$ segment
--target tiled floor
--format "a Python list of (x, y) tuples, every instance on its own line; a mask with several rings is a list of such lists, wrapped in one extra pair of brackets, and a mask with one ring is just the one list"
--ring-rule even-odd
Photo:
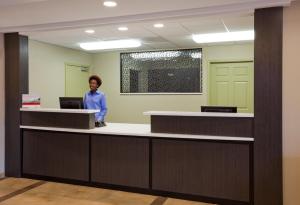
[(38, 181), (36, 180), (24, 179), (7, 178), (0, 180), (0, 205), (208, 205), (208, 204), (196, 202), (153, 196), (112, 190), (96, 188), (81, 186), (58, 183)]
[(31, 185), (39, 181), (34, 180), (26, 179), (25, 179), (5, 178), (7, 179), (2, 179), (0, 182), (0, 197), (3, 197), (7, 195), (22, 189)]

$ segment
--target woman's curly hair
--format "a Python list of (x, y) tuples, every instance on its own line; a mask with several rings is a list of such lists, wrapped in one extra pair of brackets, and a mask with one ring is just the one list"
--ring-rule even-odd
[(95, 80), (97, 83), (97, 84), (99, 88), (102, 84), (102, 81), (100, 77), (96, 75), (93, 75), (89, 77), (89, 82), (90, 84), (91, 80)]

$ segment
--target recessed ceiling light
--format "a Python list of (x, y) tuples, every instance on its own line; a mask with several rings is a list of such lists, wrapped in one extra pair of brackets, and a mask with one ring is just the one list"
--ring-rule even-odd
[(117, 6), (117, 2), (113, 1), (104, 1), (103, 4), (104, 6), (109, 7), (116, 7)]
[(126, 40), (121, 40), (105, 41), (101, 41), (84, 43), (80, 43), (79, 45), (82, 49), (91, 51), (92, 50), (102, 50), (113, 49), (128, 48), (132, 48), (139, 47), (142, 45), (141, 41), (133, 39), (124, 39)]
[(229, 32), (221, 33), (215, 33), (201, 34), (191, 36), (196, 43), (209, 43), (226, 42), (245, 41), (254, 40), (255, 36), (254, 30), (250, 30), (248, 31)]
[(164, 26), (165, 25), (161, 23), (158, 23), (153, 25), (155, 28), (163, 28)]
[(128, 27), (119, 27), (118, 30), (121, 31), (127, 31), (128, 29)]
[(89, 29), (84, 31), (87, 32), (85, 33), (91, 34), (95, 33), (95, 30)]

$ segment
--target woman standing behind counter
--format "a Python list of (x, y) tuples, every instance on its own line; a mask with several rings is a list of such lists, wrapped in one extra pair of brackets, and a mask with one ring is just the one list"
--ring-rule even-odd
[(92, 75), (89, 79), (89, 83), (90, 91), (89, 91), (85, 94), (83, 102), (84, 102), (84, 109), (93, 109), (100, 110), (100, 112), (98, 112), (95, 114), (96, 122), (96, 127), (101, 127), (106, 125), (105, 122), (105, 117), (107, 112), (106, 99), (106, 98), (103, 92), (99, 91), (98, 88), (102, 85), (102, 81), (100, 77), (96, 75)]

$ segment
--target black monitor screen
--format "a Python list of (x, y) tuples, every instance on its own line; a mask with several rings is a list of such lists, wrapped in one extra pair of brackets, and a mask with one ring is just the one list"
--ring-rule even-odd
[(219, 106), (201, 106), (201, 112), (217, 112), (232, 113), (237, 113), (237, 107), (220, 106)]
[(60, 97), (59, 100), (60, 104), (60, 108), (63, 109), (84, 109), (83, 102), (83, 98), (77, 97)]

